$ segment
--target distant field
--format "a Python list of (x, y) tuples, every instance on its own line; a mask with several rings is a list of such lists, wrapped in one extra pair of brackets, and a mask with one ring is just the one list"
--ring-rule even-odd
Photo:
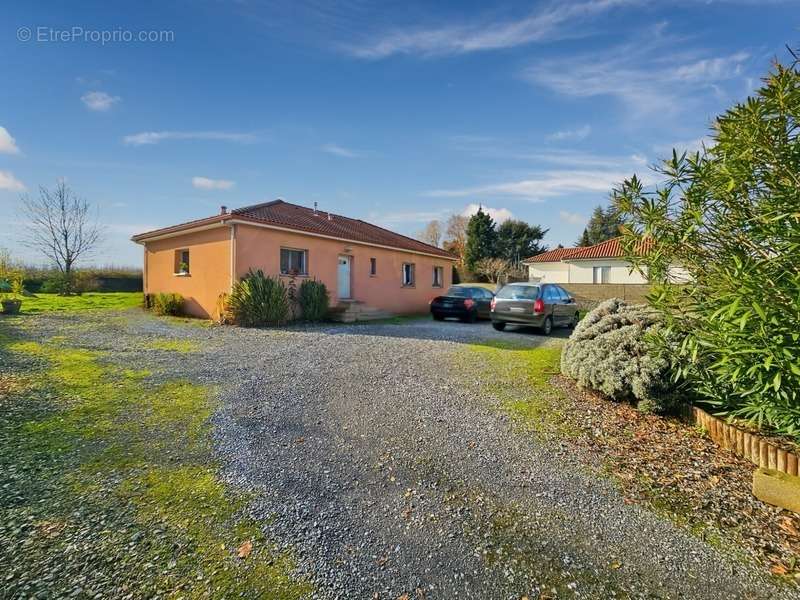
[(40, 293), (33, 297), (25, 297), (22, 301), (21, 312), (31, 314), (51, 312), (79, 312), (92, 310), (125, 309), (142, 305), (142, 292), (127, 292), (105, 293), (85, 293), (79, 296), (60, 296), (56, 294)]

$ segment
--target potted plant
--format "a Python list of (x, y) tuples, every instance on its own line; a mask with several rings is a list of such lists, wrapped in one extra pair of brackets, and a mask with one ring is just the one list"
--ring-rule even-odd
[(2, 307), (2, 314), (18, 314), (22, 303), (21, 297), (22, 293), (22, 280), (18, 278), (10, 282), (7, 280), (0, 280), (0, 304)]
[(178, 270), (178, 274), (183, 275), (188, 275), (189, 273), (189, 267), (187, 263), (185, 262), (180, 262)]

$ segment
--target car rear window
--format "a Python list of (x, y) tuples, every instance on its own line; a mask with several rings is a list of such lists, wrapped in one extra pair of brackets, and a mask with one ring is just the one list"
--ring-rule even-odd
[(496, 297), (501, 299), (524, 300), (533, 300), (537, 298), (539, 290), (538, 286), (524, 286), (510, 285), (502, 288), (496, 295)]
[(464, 297), (472, 297), (472, 292), (470, 288), (460, 287), (454, 287), (449, 288), (446, 294), (447, 296)]

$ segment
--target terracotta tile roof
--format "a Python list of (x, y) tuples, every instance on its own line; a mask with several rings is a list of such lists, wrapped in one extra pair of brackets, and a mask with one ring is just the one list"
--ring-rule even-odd
[(524, 263), (549, 262), (559, 262), (566, 256), (580, 249), (578, 248), (557, 248), (534, 256), (521, 261)]
[[(614, 238), (604, 242), (591, 246), (578, 249), (564, 258), (566, 261), (605, 258), (620, 258), (624, 257), (624, 252), (620, 242), (621, 238)], [(637, 244), (636, 251), (638, 254), (645, 255), (650, 252), (653, 246), (652, 240), (645, 240)]]
[(315, 214), (313, 209), (286, 202), (282, 200), (268, 202), (232, 210), (230, 213), (145, 233), (133, 237), (134, 241), (145, 240), (150, 237), (166, 234), (211, 223), (237, 219), (272, 225), (298, 231), (333, 237), (352, 242), (359, 242), (438, 256), (449, 259), (455, 258), (449, 253), (441, 249), (363, 221), (327, 212), (319, 211)]

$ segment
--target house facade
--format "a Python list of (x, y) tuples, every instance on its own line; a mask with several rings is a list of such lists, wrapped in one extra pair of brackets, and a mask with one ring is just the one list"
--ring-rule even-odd
[(224, 208), (215, 216), (136, 235), (132, 239), (144, 247), (144, 293), (179, 293), (185, 298), (185, 311), (200, 318), (218, 317), (220, 295), (226, 292), (251, 269), (260, 269), (267, 275), (280, 277), (287, 283), (293, 276), (298, 286), (305, 277), (324, 282), (329, 292), (332, 306), (356, 302), (375, 309), (396, 314), (427, 312), (429, 300), (450, 285), (454, 257), (441, 249), (362, 221), (277, 200), (230, 211)]
[[(559, 248), (534, 256), (522, 262), (528, 266), (529, 281), (565, 284), (618, 284), (641, 285), (648, 283), (647, 278), (633, 268), (630, 262), (625, 260), (619, 237), (593, 246), (576, 248)], [(646, 252), (650, 249), (643, 245), (641, 252)]]

